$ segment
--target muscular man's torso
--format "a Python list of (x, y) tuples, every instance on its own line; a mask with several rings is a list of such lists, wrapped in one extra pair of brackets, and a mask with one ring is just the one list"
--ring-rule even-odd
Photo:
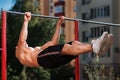
[(42, 51), (40, 47), (36, 47), (34, 48), (26, 46), (24, 46), (28, 44), (25, 44), (21, 46), (21, 44), (17, 46), (16, 49), (16, 56), (19, 60), (20, 62), (26, 66), (32, 67), (36, 67), (39, 66), (37, 60), (37, 55)]

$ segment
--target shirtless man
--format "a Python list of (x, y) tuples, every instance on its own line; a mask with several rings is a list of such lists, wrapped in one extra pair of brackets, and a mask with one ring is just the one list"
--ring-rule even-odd
[(31, 19), (31, 14), (30, 12), (26, 12), (24, 16), (24, 20), (22, 28), (20, 34), (17, 46), (16, 47), (16, 56), (20, 62), (22, 64), (29, 67), (38, 67), (40, 66), (48, 68), (56, 68), (60, 66), (64, 65), (68, 63), (72, 60), (76, 58), (79, 55), (84, 54), (88, 52), (93, 52), (98, 55), (104, 54), (110, 47), (113, 39), (113, 35), (112, 34), (108, 34), (108, 32), (104, 32), (101, 37), (93, 41), (89, 44), (82, 43), (78, 41), (73, 41), (63, 44), (58, 44), (60, 35), (60, 27), (65, 17), (61, 16), (56, 25), (56, 29), (52, 38), (51, 41), (49, 41), (43, 45), (42, 46), (32, 47), (28, 46), (27, 42), (26, 41), (28, 33), (28, 24)]

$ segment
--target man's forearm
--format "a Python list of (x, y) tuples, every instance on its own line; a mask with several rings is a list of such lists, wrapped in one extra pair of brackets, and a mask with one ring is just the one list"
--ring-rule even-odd
[(60, 28), (62, 23), (64, 19), (64, 16), (61, 16), (56, 25), (56, 29), (52, 39), (52, 41), (55, 45), (56, 44), (59, 42), (60, 34)]
[(60, 24), (56, 24), (56, 29), (52, 39), (52, 41), (55, 45), (56, 44), (59, 42), (60, 34)]
[(23, 24), (20, 34), (20, 36), (19, 40), (24, 41), (26, 41), (28, 33), (28, 29), (27, 31), (29, 21), (24, 21)]

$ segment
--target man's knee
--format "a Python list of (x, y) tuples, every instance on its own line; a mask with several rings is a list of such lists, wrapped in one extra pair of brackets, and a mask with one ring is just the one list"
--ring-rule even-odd
[(70, 44), (64, 44), (63, 48), (61, 52), (64, 53), (68, 53), (68, 50), (70, 46)]
[(64, 54), (71, 55), (78, 55), (79, 51), (78, 52), (79, 48), (78, 50), (79, 47), (75, 45), (73, 45), (65, 44), (62, 50), (63, 55)]

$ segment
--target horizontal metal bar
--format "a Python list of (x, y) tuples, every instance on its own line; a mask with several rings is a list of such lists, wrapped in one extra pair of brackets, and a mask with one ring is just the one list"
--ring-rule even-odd
[[(36, 14), (31, 14), (31, 16), (38, 17), (46, 18), (59, 19), (59, 17), (49, 16), (42, 15)], [(25, 15), (25, 13), (12, 11), (5, 11), (8, 13), (16, 14)]]
[[(75, 21), (77, 21), (89, 23), (102, 25), (106, 25), (111, 26), (120, 27), (120, 24), (109, 23), (103, 22), (94, 21), (88, 20), (79, 19), (69, 18), (65, 17), (64, 20)], [(42, 15), (36, 14), (31, 14), (31, 16), (44, 18), (48, 18), (55, 19), (59, 19), (59, 17), (51, 16)], [(5, 11), (8, 13), (17, 14), (24, 15), (26, 13), (12, 11)]]

